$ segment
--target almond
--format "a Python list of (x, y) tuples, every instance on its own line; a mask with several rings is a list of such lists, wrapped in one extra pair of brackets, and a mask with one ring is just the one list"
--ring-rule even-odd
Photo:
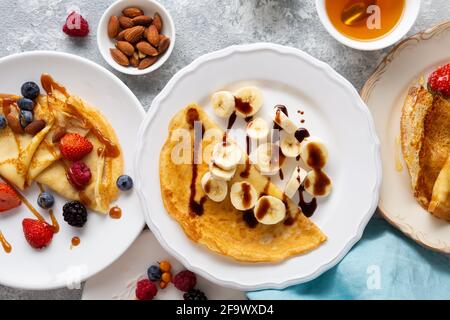
[(152, 45), (145, 41), (140, 41), (136, 46), (137, 49), (141, 52), (147, 55), (152, 56), (157, 56), (158, 54), (158, 50), (153, 47)]
[(116, 40), (121, 41), (125, 40), (124, 39), (125, 32), (128, 30), (123, 30), (121, 31), (120, 31), (116, 37)]
[(130, 59), (130, 65), (137, 68), (139, 66), (140, 60), (137, 52), (134, 52), (134, 53)]
[(117, 36), (119, 32), (119, 20), (117, 16), (111, 16), (108, 23), (108, 36), (111, 38), (113, 38)]
[(47, 123), (43, 120), (35, 120), (33, 121), (25, 127), (25, 133), (29, 134), (34, 136), (35, 135), (45, 128), (46, 124)]
[(123, 15), (131, 19), (141, 15), (143, 15), (143, 11), (139, 8), (135, 7), (130, 7), (126, 8), (122, 11)]
[(159, 40), (160, 40), (158, 50), (160, 55), (166, 52), (170, 45), (170, 38), (169, 38), (166, 36), (162, 35)]
[(138, 16), (132, 19), (133, 24), (136, 25), (148, 26), (149, 25), (152, 23), (152, 18), (148, 16), (142, 15), (140, 16)]
[(161, 17), (158, 13), (155, 13), (154, 15), (152, 24), (157, 28), (158, 32), (161, 32), (163, 25)]
[(111, 48), (110, 51), (113, 58), (117, 63), (123, 66), (128, 66), (129, 64), (129, 60), (127, 56), (119, 50), (114, 48)]
[(53, 134), (52, 138), (52, 142), (54, 143), (59, 142), (66, 133), (66, 131), (65, 129), (61, 127), (57, 127)]
[(133, 44), (138, 42), (141, 38), (145, 29), (143, 26), (136, 26), (129, 29), (127, 29), (124, 35), (124, 39), (129, 42)]
[(134, 26), (133, 20), (130, 18), (123, 16), (122, 16), (118, 18), (119, 22), (120, 25), (122, 29), (126, 29), (130, 28)]
[(148, 29), (147, 33), (146, 38), (151, 45), (155, 47), (158, 47), (159, 43), (159, 33), (155, 25), (151, 25)]
[(23, 134), (23, 129), (19, 121), (18, 117), (17, 117), (10, 113), (10, 114), (7, 115), (7, 122), (11, 130), (15, 133), (19, 134)]
[(118, 41), (116, 44), (116, 48), (118, 49), (127, 56), (132, 56), (135, 50), (134, 49), (133, 45), (125, 41)]
[(144, 59), (139, 63), (138, 69), (145, 69), (149, 67), (154, 64), (157, 60), (157, 57), (148, 57)]

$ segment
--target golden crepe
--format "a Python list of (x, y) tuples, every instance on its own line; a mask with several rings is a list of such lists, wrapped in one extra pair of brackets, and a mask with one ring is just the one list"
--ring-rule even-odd
[[(270, 195), (283, 200), (287, 209), (289, 221), (282, 222), (275, 225), (268, 225), (258, 224), (253, 228), (249, 227), (245, 221), (246, 213), (235, 209), (228, 197), (220, 203), (212, 201), (206, 197), (200, 183), (201, 178), (208, 170), (208, 164), (212, 151), (211, 147), (223, 136), (223, 132), (197, 104), (191, 104), (176, 114), (169, 125), (169, 135), (160, 153), (160, 184), (163, 202), (168, 212), (180, 225), (190, 239), (205, 246), (214, 252), (228, 256), (240, 261), (251, 262), (278, 262), (292, 256), (308, 252), (316, 248), (325, 241), (326, 237), (315, 224), (305, 217), (296, 204), (285, 196), (268, 178), (263, 176), (250, 164), (239, 164), (235, 175), (230, 184), (243, 180), (248, 181), (261, 194)], [(193, 147), (191, 142), (188, 149), (188, 154), (184, 154), (189, 163), (175, 163), (172, 159), (172, 154), (179, 151), (177, 146), (180, 140), (180, 131), (188, 132), (189, 142), (194, 140), (193, 117), (202, 123), (205, 133), (201, 145), (203, 151), (204, 159), (201, 164), (192, 164)], [(241, 174), (249, 165), (248, 178), (242, 178)], [(219, 134), (213, 135), (207, 135), (213, 131)]]
[(448, 181), (450, 167), (449, 163), (450, 149), (450, 102), (438, 95), (434, 95), (423, 87), (415, 87), (410, 89), (402, 110), (401, 128), (402, 151), (410, 174), (413, 193), (420, 205), (435, 216), (450, 221), (450, 199)]
[[(114, 130), (102, 114), (78, 97), (70, 95), (63, 86), (57, 83), (48, 75), (43, 75), (41, 79), (42, 84), (48, 95), (41, 95), (37, 98), (34, 113), (35, 120), (45, 120), (46, 127), (34, 136), (26, 133), (15, 133), (8, 127), (0, 131), (0, 175), (20, 189), (30, 186), (33, 181), (46, 185), (57, 193), (70, 200), (78, 200), (92, 210), (103, 213), (107, 213), (111, 202), (117, 198), (118, 191), (115, 182), (122, 173), (123, 169), (123, 158), (119, 143)], [(66, 133), (77, 133), (87, 138), (92, 144), (94, 148), (82, 161), (90, 168), (92, 177), (88, 185), (81, 191), (74, 187), (66, 177), (70, 162), (62, 158), (58, 146), (59, 138)], [(0, 108), (0, 111), (18, 112), (18, 108), (14, 101), (8, 100), (8, 108)], [(3, 104), (7, 96), (3, 94), (0, 98)]]

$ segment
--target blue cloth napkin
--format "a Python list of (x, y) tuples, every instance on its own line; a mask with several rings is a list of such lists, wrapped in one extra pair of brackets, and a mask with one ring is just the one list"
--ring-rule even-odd
[(425, 249), (400, 233), (381, 218), (373, 218), (369, 223), (362, 238), (339, 264), (316, 279), (307, 283), (294, 286), (281, 290), (266, 290), (246, 293), (250, 299), (342, 299), (346, 300), (355, 299), (450, 299), (450, 261), (449, 256)]

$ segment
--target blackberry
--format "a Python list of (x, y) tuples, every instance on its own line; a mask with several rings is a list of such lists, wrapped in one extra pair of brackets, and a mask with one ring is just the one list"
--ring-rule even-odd
[(83, 227), (84, 225), (87, 221), (87, 211), (85, 207), (81, 202), (77, 201), (71, 201), (67, 203), (66, 203), (63, 208), (63, 216), (65, 221), (70, 225), (74, 227)]
[(184, 301), (185, 300), (191, 300), (200, 301), (204, 301), (208, 300), (206, 296), (202, 291), (196, 289), (192, 289), (187, 292), (183, 294)]

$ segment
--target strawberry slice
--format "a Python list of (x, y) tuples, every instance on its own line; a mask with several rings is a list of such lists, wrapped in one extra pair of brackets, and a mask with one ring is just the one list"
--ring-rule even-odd
[(16, 192), (12, 187), (5, 183), (0, 183), (0, 213), (10, 210), (19, 206), (20, 206), (21, 202), (20, 198)]
[(428, 87), (431, 92), (439, 93), (445, 97), (450, 97), (450, 62), (449, 64), (442, 66), (437, 69), (429, 76), (428, 83)]
[(70, 161), (79, 161), (93, 150), (93, 145), (89, 140), (82, 136), (76, 133), (67, 133), (61, 138), (59, 146), (62, 156), (66, 159)]

